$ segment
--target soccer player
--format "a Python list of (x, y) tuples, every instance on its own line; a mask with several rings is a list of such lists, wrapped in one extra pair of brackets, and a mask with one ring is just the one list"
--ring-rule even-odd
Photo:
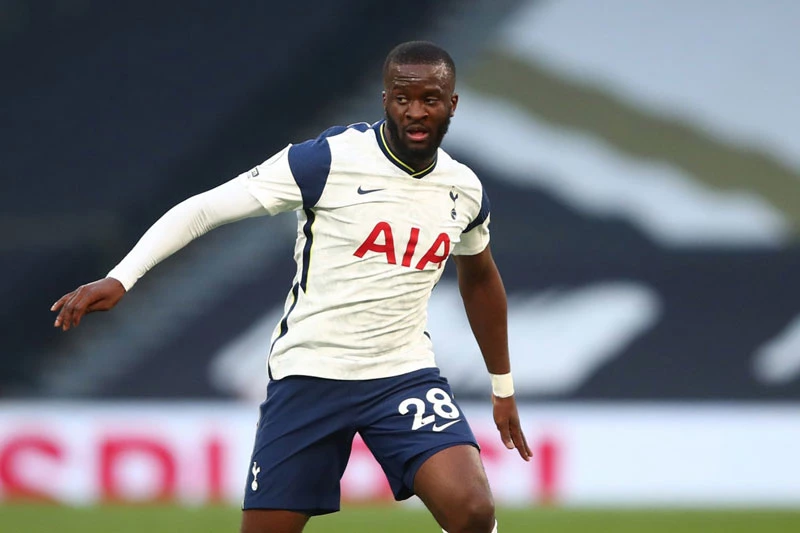
[(340, 510), (339, 482), (348, 460), (353, 437), (358, 431), (381, 465), (397, 500), (417, 494), (447, 533), (489, 533), (497, 530), (492, 495), (479, 455), (477, 442), (446, 381), (436, 368), (430, 335), (425, 331), (427, 302), (449, 256), (453, 255), (465, 310), (491, 377), (494, 418), (503, 443), (528, 461), (531, 453), (521, 429), (514, 397), (507, 341), (507, 306), (505, 290), (489, 249), (489, 199), (475, 174), (439, 148), (457, 106), (454, 63), (446, 51), (431, 43), (415, 41), (399, 45), (388, 54), (383, 68), (385, 120), (330, 128), (315, 139), (286, 147), (263, 163), (216, 188), (179, 203), (156, 222), (108, 276), (62, 296), (51, 308), (58, 313), (54, 326), (65, 331), (77, 326), (85, 314), (112, 309), (137, 280), (155, 265), (213, 227), (250, 217), (296, 210), (298, 221), (294, 258), (298, 266), (282, 319), (273, 332), (266, 365), (269, 378), (266, 399), (262, 404), (244, 495), (242, 533), (300, 533), (310, 517)]

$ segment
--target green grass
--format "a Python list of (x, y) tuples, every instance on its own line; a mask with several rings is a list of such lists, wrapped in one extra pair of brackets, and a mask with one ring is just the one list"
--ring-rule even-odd
[[(628, 511), (544, 509), (500, 509), (498, 513), (500, 533), (602, 533), (783, 533), (800, 532), (800, 511), (713, 510)], [(23, 505), (0, 505), (0, 533), (174, 533), (209, 533), (238, 532), (240, 511), (223, 507), (206, 507), (194, 509), (171, 507), (121, 507), (66, 508), (55, 506)], [(382, 533), (439, 532), (437, 525), (425, 510), (393, 507), (350, 507), (339, 513), (312, 519), (306, 529), (306, 533)]]

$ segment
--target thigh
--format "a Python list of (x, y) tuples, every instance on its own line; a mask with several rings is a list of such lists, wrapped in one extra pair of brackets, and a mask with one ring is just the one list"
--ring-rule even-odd
[(251, 510), (244, 510), (242, 516), (241, 533), (301, 533), (309, 518), (306, 514), (290, 511), (249, 509)]
[(269, 383), (266, 401), (261, 406), (253, 453), (249, 463), (245, 494), (242, 507), (249, 522), (266, 520), (264, 513), (246, 513), (250, 510), (270, 510), (293, 511), (299, 515), (310, 516), (338, 511), (340, 504), (340, 481), (348, 460), (355, 431), (347, 390), (335, 381), (303, 377), (291, 377)]
[(455, 401), (447, 381), (439, 375), (438, 369), (425, 369), (400, 376), (364, 383), (370, 388), (369, 393), (364, 395), (368, 405), (359, 419), (358, 430), (385, 472), (395, 498), (400, 501), (414, 495), (414, 479), (420, 466), (439, 451), (455, 446), (466, 445), (477, 449), (477, 442), (463, 413)]
[(429, 458), (420, 466), (414, 481), (414, 491), (424, 503), (444, 530), (452, 532), (461, 531), (490, 531), (495, 522), (493, 499), (487, 478), (477, 449), (470, 446), (457, 446), (440, 451)]

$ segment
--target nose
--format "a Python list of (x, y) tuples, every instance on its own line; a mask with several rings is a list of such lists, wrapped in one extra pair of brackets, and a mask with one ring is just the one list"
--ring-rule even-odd
[(409, 104), (406, 110), (406, 116), (411, 120), (417, 121), (427, 116), (427, 111), (425, 107), (421, 101), (416, 100), (412, 100)]

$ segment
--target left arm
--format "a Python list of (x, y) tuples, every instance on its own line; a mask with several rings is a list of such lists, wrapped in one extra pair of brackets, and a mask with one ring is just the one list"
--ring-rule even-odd
[[(507, 299), (501, 278), (488, 246), (483, 251), (475, 255), (454, 255), (458, 277), (459, 288), (471, 328), (481, 351), (488, 371), (494, 376), (506, 376), (500, 380), (510, 380), (510, 362), (508, 346), (507, 321)], [(512, 449), (516, 448), (523, 460), (530, 461), (531, 453), (521, 428), (517, 407), (513, 394), (500, 396), (493, 390), (492, 397), (495, 423), (507, 448)]]

